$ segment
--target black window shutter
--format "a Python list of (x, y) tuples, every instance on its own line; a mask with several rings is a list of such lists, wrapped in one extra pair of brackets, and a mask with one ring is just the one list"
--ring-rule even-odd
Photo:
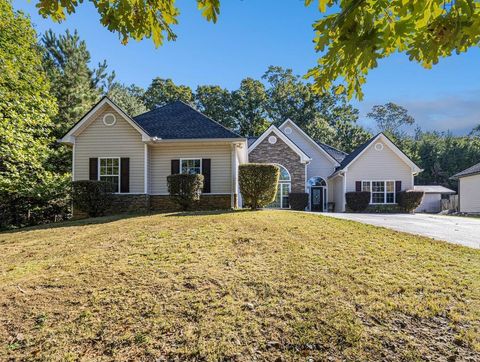
[(89, 161), (89, 180), (98, 180), (98, 158), (90, 158)]
[(396, 192), (400, 192), (402, 188), (402, 181), (397, 181), (396, 180), (395, 185)]
[(180, 172), (180, 160), (176, 159), (172, 160), (171, 161), (171, 174), (179, 174)]
[(355, 184), (356, 192), (360, 192), (362, 189), (361, 181), (356, 181)]
[(121, 181), (120, 190), (121, 193), (129, 193), (129, 158), (121, 158), (121, 170), (120, 177)]
[(204, 177), (204, 185), (203, 192), (206, 193), (210, 193), (211, 191), (211, 159), (202, 159), (202, 174)]

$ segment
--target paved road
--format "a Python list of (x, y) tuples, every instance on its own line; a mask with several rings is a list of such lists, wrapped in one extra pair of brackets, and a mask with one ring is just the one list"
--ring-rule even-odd
[(347, 219), (377, 226), (381, 226), (395, 230), (429, 237), (474, 248), (480, 248), (480, 218), (472, 218), (440, 215), (418, 214), (363, 214), (341, 213), (322, 213), (322, 215), (343, 219)]

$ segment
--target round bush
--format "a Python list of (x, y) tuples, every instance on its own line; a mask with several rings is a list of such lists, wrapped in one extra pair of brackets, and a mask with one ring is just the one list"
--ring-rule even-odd
[(361, 191), (359, 192), (347, 192), (346, 195), (346, 201), (347, 207), (351, 210), (355, 212), (360, 212), (366, 210), (369, 205), (370, 201), (370, 192), (366, 191)]
[(95, 217), (103, 215), (107, 209), (111, 206), (113, 197), (113, 186), (110, 182), (91, 180), (83, 180), (81, 181), (76, 181), (72, 182), (72, 198), (74, 207), (86, 213), (91, 217)]
[(203, 188), (204, 176), (200, 174), (175, 174), (167, 176), (168, 191), (173, 201), (177, 203), (183, 210), (188, 210), (197, 201), (199, 201), (202, 189)]
[(264, 207), (274, 201), (276, 195), (278, 182), (280, 174), (280, 168), (273, 164), (261, 164), (251, 163), (249, 164), (243, 164), (239, 166), (239, 182), (240, 190), (243, 200), (245, 206), (249, 207), (253, 210)]
[(299, 211), (304, 211), (305, 209), (308, 205), (308, 200), (309, 198), (308, 193), (290, 193), (289, 196), (289, 202), (291, 209)]
[(400, 207), (407, 212), (413, 212), (420, 204), (424, 195), (424, 193), (423, 192), (415, 191), (400, 191), (402, 192), (398, 192), (396, 198), (397, 198), (397, 202)]

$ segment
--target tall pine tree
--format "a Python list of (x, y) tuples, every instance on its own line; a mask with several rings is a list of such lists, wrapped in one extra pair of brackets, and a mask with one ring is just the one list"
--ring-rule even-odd
[[(85, 42), (79, 38), (77, 31), (72, 34), (68, 29), (63, 35), (57, 35), (49, 29), (42, 38), (41, 43), (44, 49), (43, 64), (51, 83), (51, 91), (57, 100), (58, 113), (54, 119), (55, 126), (52, 133), (53, 138), (59, 139), (74, 124), (97, 102), (108, 86), (113, 81), (114, 73), (108, 75), (106, 60), (95, 68), (90, 68), (91, 58)], [(56, 154), (50, 162), (54, 170), (61, 173), (69, 172), (71, 164), (71, 154), (67, 148), (56, 146)]]

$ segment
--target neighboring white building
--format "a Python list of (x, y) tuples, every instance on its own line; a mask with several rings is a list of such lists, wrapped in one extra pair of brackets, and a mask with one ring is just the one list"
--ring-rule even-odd
[(448, 195), (452, 195), (456, 193), (455, 191), (442, 186), (436, 185), (418, 185), (413, 187), (415, 191), (425, 192), (421, 203), (414, 212), (439, 213), (442, 209), (441, 202), (442, 198)]
[[(343, 152), (325, 144), (314, 140), (306, 134), (292, 120), (287, 120), (279, 127), (272, 126), (258, 138), (249, 139), (249, 162), (257, 162), (274, 163), (278, 164), (290, 174), (289, 181), (292, 185), (283, 187), (294, 192), (306, 192), (310, 195), (308, 209), (315, 211), (327, 211), (328, 203), (335, 203), (335, 212), (345, 212), (345, 193), (352, 191), (371, 191), (371, 205), (396, 205), (396, 192), (414, 189), (414, 177), (422, 170), (407, 156), (383, 133), (376, 135), (349, 154)], [(282, 207), (288, 207), (288, 200), (282, 200)]]
[(452, 177), (453, 179), (457, 179), (459, 183), (459, 208), (460, 212), (469, 213), (480, 213), (480, 163), (479, 163), (457, 174)]

